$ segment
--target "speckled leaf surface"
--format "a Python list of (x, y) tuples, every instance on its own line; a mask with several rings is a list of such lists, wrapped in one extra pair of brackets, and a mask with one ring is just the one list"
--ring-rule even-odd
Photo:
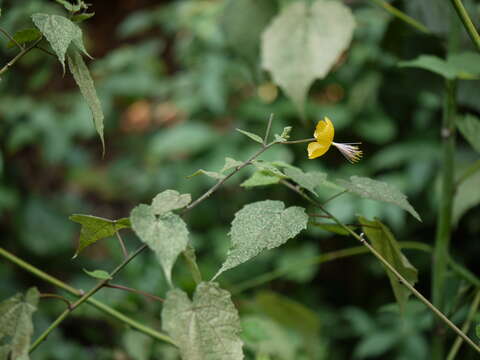
[(394, 204), (408, 212), (418, 220), (421, 221), (420, 216), (408, 201), (406, 196), (393, 186), (383, 182), (364, 177), (352, 176), (349, 181), (342, 180), (338, 180), (339, 185), (343, 186), (349, 191), (361, 197)]
[(188, 205), (191, 201), (191, 194), (181, 194), (174, 190), (166, 190), (156, 195), (152, 202), (152, 209), (155, 215), (161, 215), (173, 210), (179, 209), (184, 207)]
[(233, 221), (230, 234), (231, 238), (231, 246), (225, 262), (215, 276), (214, 279), (223, 272), (247, 261), (266, 249), (271, 249), (279, 246), (283, 244), (288, 240), (296, 236), (301, 230), (306, 229), (308, 218), (304, 208), (295, 206), (285, 209), (284, 203), (280, 201), (266, 200), (249, 204), (245, 206), (237, 212)]
[(309, 172), (305, 173), (301, 170), (293, 167), (289, 167), (284, 169), (285, 174), (292, 180), (300, 186), (311, 192), (315, 195), (319, 195), (315, 192), (315, 188), (323, 184), (327, 178), (327, 176), (325, 173), (317, 172)]
[(153, 207), (144, 204), (140, 204), (132, 210), (130, 217), (132, 228), (139, 237), (156, 255), (163, 269), (168, 282), (171, 284), (171, 270), (179, 254), (186, 249), (188, 242), (188, 230), (183, 220), (176, 214), (169, 212), (160, 216), (156, 215)]
[(220, 288), (216, 283), (204, 282), (199, 284), (191, 301), (186, 293), (179, 289), (170, 290), (163, 305), (162, 316), (163, 328), (174, 340), (178, 345), (183, 360), (239, 360), (244, 358), (242, 348), (243, 344), (238, 335), (241, 330), (238, 313), (231, 300), (229, 292)]
[[(18, 360), (29, 360), (28, 356), (31, 338), (33, 331), (32, 314), (36, 311), (39, 297), (39, 291), (35, 288), (30, 288), (25, 295), (19, 293), (12, 297), (0, 303), (0, 341), (2, 345), (0, 353), (7, 354), (10, 352), (10, 358)], [(4, 345), (5, 337), (9, 338), (9, 343)]]

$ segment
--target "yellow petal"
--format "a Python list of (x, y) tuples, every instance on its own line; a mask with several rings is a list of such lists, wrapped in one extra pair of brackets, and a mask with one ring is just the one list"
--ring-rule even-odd
[(323, 144), (318, 142), (313, 142), (309, 143), (307, 148), (308, 154), (308, 158), (310, 159), (314, 159), (321, 156), (327, 152), (331, 144), (331, 142), (327, 144)]
[(314, 136), (318, 143), (327, 146), (327, 150), (329, 149), (328, 148), (331, 144), (333, 140), (334, 136), (334, 128), (333, 124), (329, 118), (325, 117), (324, 119), (319, 121), (316, 127), (314, 134)]

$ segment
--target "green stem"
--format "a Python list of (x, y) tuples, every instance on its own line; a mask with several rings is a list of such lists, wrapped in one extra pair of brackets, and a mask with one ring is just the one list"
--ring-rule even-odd
[[(462, 327), (462, 331), (467, 334), (469, 330), (471, 325), (471, 324), (475, 317), (480, 304), (480, 290), (477, 290), (475, 297), (471, 305), (469, 312), (465, 321)], [(463, 342), (463, 338), (457, 337), (447, 357), (447, 360), (454, 360)]]
[(18, 43), (16, 39), (7, 31), (0, 27), (0, 32), (2, 33), (11, 41), (22, 51), (24, 49), (22, 45)]
[[(140, 323), (92, 297), (86, 300), (86, 302), (103, 312), (139, 331), (158, 340), (167, 342), (171, 344), (174, 344), (173, 340), (168, 336)], [(81, 297), (82, 293), (77, 289), (46, 273), (21, 259), (1, 247), (0, 248), (0, 255), (33, 275), (51, 284), (66, 291), (75, 296)]]
[[(446, 280), (452, 224), (451, 223), (454, 191), (454, 181), (455, 175), (454, 166), (455, 144), (455, 122), (456, 106), (455, 102), (456, 84), (454, 80), (446, 80), (446, 93), (443, 112), (443, 122), (441, 131), (442, 137), (442, 162), (441, 185), (441, 193), (433, 257), (432, 280), (432, 301), (435, 306), (443, 311), (445, 302), (444, 295)], [(437, 322), (432, 345), (433, 359), (444, 359), (445, 329), (441, 322)]]
[(44, 37), (40, 37), (39, 39), (32, 43), (29, 47), (25, 48), (22, 48), (22, 49), (16, 56), (0, 69), (0, 75), (1, 75), (7, 71), (12, 66), (17, 62), (25, 55), (39, 44), (43, 38)]
[(480, 36), (468, 13), (463, 5), (462, 0), (451, 0), (451, 2), (462, 22), (464, 27), (479, 52), (480, 50)]
[[(107, 279), (98, 282), (93, 288), (82, 296), (59, 316), (57, 318), (33, 343), (30, 348), (29, 353), (33, 352), (48, 336), (55, 328), (59, 326), (62, 321), (73, 311), (87, 300), (105, 285), (111, 279)], [(133, 253), (121, 263), (110, 273), (110, 278), (114, 276), (121, 270), (137, 255), (148, 245), (142, 245)]]
[[(235, 286), (230, 290), (233, 294), (237, 294), (246, 290), (263, 284), (284, 276), (298, 269), (314, 265), (322, 264), (328, 262), (339, 259), (367, 253), (370, 251), (363, 246), (356, 246), (358, 247), (353, 247), (330, 252), (313, 257), (291, 265), (287, 267), (271, 271), (263, 274), (255, 278), (247, 280)], [(429, 252), (431, 252), (431, 248), (429, 245), (417, 242), (399, 242), (400, 247), (403, 249), (414, 249)]]
[(318, 202), (287, 181), (281, 180), (280, 182), (298, 194), (331, 217), (331, 219), (345, 230), (352, 236), (369, 249), (370, 252), (390, 271), (394, 274), (401, 283), (411, 291), (413, 295), (419, 299), (423, 303), (442, 321), (455, 332), (480, 354), (480, 347), (476, 344), (454, 324), (436, 307), (431, 303), (417, 290), (378, 252), (361, 236), (356, 233), (350, 228), (337, 219), (335, 216), (328, 211)]
[(475, 174), (476, 172), (480, 170), (480, 160), (477, 160), (470, 165), (459, 177), (455, 184), (455, 188), (458, 189), (459, 186), (471, 176)]
[(427, 34), (431, 33), (427, 27), (408, 15), (394, 7), (386, 1), (382, 0), (369, 0), (379, 6), (395, 17), (396, 17), (423, 33)]

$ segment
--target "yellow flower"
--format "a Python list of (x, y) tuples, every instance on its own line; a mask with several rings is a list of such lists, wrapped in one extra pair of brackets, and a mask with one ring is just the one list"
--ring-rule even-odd
[(334, 134), (334, 128), (333, 124), (329, 118), (325, 117), (324, 119), (319, 121), (316, 127), (314, 134), (316, 141), (308, 144), (308, 155), (309, 159), (314, 159), (321, 156), (327, 152), (331, 145), (335, 146), (349, 162), (354, 163), (360, 160), (362, 156), (362, 151), (356, 145), (360, 143), (337, 143), (333, 142)]

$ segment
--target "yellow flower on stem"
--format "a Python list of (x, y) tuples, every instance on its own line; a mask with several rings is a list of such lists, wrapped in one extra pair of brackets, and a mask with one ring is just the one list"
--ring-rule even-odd
[(315, 141), (308, 144), (308, 159), (314, 159), (323, 155), (327, 152), (331, 145), (335, 146), (349, 162), (354, 163), (360, 160), (362, 156), (362, 152), (357, 145), (361, 143), (339, 143), (333, 142), (334, 134), (334, 128), (333, 124), (329, 118), (325, 117), (324, 119), (319, 121), (316, 127), (314, 134)]

